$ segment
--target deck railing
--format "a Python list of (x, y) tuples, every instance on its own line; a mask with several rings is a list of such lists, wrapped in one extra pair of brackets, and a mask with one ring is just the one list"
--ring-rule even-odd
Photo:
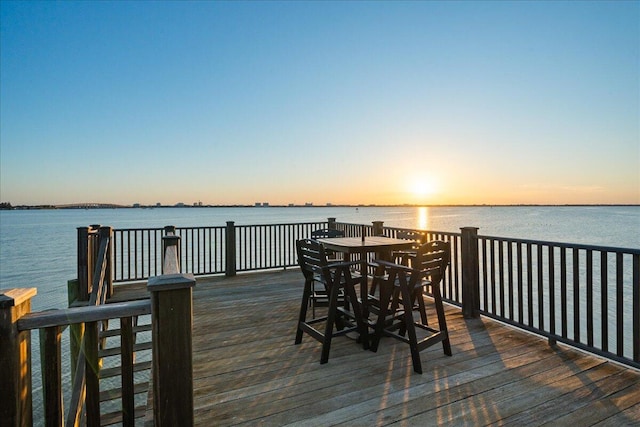
[[(192, 337), (192, 288), (195, 284), (194, 276), (180, 274), (179, 247), (180, 237), (167, 232), (162, 245), (162, 269), (166, 274), (150, 278), (148, 282), (149, 299), (122, 303), (104, 304), (111, 294), (112, 250), (113, 237), (111, 227), (91, 227), (79, 230), (78, 277), (70, 287), (70, 308), (31, 313), (31, 300), (37, 293), (36, 288), (3, 290), (0, 296), (0, 370), (2, 377), (0, 388), (0, 419), (3, 425), (33, 425), (33, 404), (31, 330), (38, 330), (40, 341), (40, 368), (43, 381), (43, 415), (46, 426), (119, 424), (132, 427), (137, 417), (144, 416), (147, 400), (146, 387), (142, 387), (144, 405), (136, 407), (136, 395), (140, 395), (141, 389), (134, 381), (134, 373), (140, 366), (148, 370), (152, 366), (152, 418), (155, 426), (193, 425)], [(64, 405), (61, 341), (63, 329), (71, 329), (72, 383), (68, 404)], [(151, 315), (151, 346), (135, 341), (141, 327), (136, 327), (138, 316)], [(136, 352), (150, 347), (153, 355), (151, 363), (136, 363)], [(104, 400), (114, 400), (121, 401), (114, 413), (105, 413), (101, 408)], [(113, 354), (120, 355), (120, 363), (105, 370), (102, 360)], [(121, 377), (117, 388), (105, 389), (104, 378)], [(107, 336), (119, 336), (119, 347), (106, 347)], [(108, 329), (108, 320), (118, 320), (118, 330)], [(113, 380), (106, 387), (113, 387)]]
[[(179, 252), (181, 263), (181, 273), (189, 273), (196, 276), (222, 274), (232, 275), (238, 272), (296, 267), (295, 241), (310, 236), (312, 231), (322, 228), (332, 227), (344, 231), (346, 236), (358, 236), (364, 231), (368, 235), (382, 235), (395, 236), (399, 228), (382, 227), (382, 222), (376, 222), (370, 225), (339, 223), (330, 217), (326, 222), (250, 225), (236, 225), (231, 221), (225, 226), (197, 227), (179, 227), (167, 226), (163, 228), (115, 229), (113, 233), (114, 246), (114, 282), (128, 282), (145, 280), (152, 276), (162, 274), (161, 245), (163, 236), (174, 234), (181, 237)], [(456, 248), (459, 241), (460, 233), (429, 232), (431, 237), (451, 239)], [(456, 286), (451, 287), (451, 295), (458, 299), (459, 289), (459, 281), (455, 280)]]
[[(638, 270), (639, 250), (536, 241), (521, 239), (478, 236), (478, 228), (466, 227), (460, 233), (433, 231), (424, 231), (428, 240), (440, 239), (450, 242), (452, 249), (451, 264), (442, 283), (443, 298), (450, 303), (461, 306), (465, 317), (485, 315), (548, 338), (551, 343), (562, 342), (634, 367), (640, 367), (640, 306)], [(213, 274), (233, 275), (238, 272), (296, 267), (295, 240), (310, 236), (313, 230), (330, 227), (342, 230), (346, 236), (383, 235), (394, 237), (405, 228), (385, 227), (378, 220), (370, 225), (336, 222), (334, 217), (325, 222), (263, 225), (236, 225), (232, 221), (221, 227), (180, 227), (175, 232), (182, 237), (181, 251), (182, 272), (198, 275)], [(115, 230), (116, 252), (116, 280), (123, 281), (146, 278), (139, 272), (155, 271), (145, 266), (160, 265), (154, 259), (153, 242), (161, 239), (164, 229)]]
[[(110, 318), (122, 322), (124, 355), (122, 367), (130, 366), (132, 336), (128, 318), (151, 312), (153, 345), (153, 418), (158, 425), (193, 424), (193, 403), (191, 369), (192, 288), (195, 283), (192, 275), (221, 274), (296, 266), (295, 240), (309, 236), (314, 229), (330, 227), (343, 230), (347, 236), (370, 235), (396, 236), (402, 228), (384, 227), (381, 221), (368, 225), (341, 223), (330, 217), (327, 222), (236, 226), (232, 221), (221, 227), (195, 227), (112, 230), (108, 227), (87, 227), (78, 230), (78, 287), (72, 293), (82, 304), (63, 310), (30, 314), (30, 302), (36, 289), (13, 289), (0, 294), (0, 370), (6, 379), (0, 388), (0, 419), (29, 424), (31, 420), (31, 330), (40, 329), (46, 417), (54, 424), (60, 424), (62, 409), (60, 390), (60, 332), (68, 325), (84, 325), (84, 344), (77, 344), (85, 358), (87, 399), (85, 409), (87, 420), (96, 420), (96, 378), (93, 374), (98, 359), (99, 325)], [(547, 338), (551, 344), (561, 342), (636, 368), (640, 368), (640, 250), (485, 236), (478, 235), (478, 228), (466, 227), (459, 233), (426, 231), (427, 238), (450, 241), (452, 249), (451, 265), (442, 284), (445, 300), (461, 307), (465, 317), (487, 316)], [(151, 301), (86, 307), (87, 303), (101, 301), (112, 292), (111, 271), (118, 282), (148, 280)], [(131, 401), (127, 397), (123, 402), (124, 412), (131, 414)], [(175, 345), (176, 336), (182, 337), (183, 343)], [(181, 363), (180, 376), (172, 375)], [(130, 377), (123, 367), (122, 378)], [(162, 331), (170, 331), (171, 336), (162, 336)]]
[(478, 236), (480, 276), (477, 307), (482, 314), (548, 338), (550, 343), (561, 342), (640, 369), (640, 250), (484, 236)]
[(312, 230), (328, 227), (328, 222), (322, 222), (260, 225), (237, 225), (233, 222), (228, 222), (226, 226), (196, 227), (176, 227), (129, 229), (114, 229), (114, 282), (142, 281), (162, 273), (162, 238), (170, 233), (174, 233), (181, 238), (179, 250), (181, 273), (189, 273), (194, 275), (233, 274), (240, 271), (250, 271), (279, 268), (289, 268), (297, 265), (295, 254), (295, 241), (308, 236)]

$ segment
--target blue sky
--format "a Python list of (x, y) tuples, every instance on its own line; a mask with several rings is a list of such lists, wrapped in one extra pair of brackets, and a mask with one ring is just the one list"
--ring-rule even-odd
[(584, 2), (187, 2), (16, 2), (3, 0), (0, 4), (0, 199), (13, 204), (61, 204), (83, 202), (165, 204), (202, 202), (206, 204), (301, 203), (393, 204), (640, 203), (640, 2)]

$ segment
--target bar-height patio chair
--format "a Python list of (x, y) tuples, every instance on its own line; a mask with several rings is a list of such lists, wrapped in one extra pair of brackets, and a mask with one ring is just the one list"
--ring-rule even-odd
[[(411, 353), (414, 371), (421, 374), (422, 370), (420, 351), (441, 341), (445, 355), (452, 356), (451, 348), (440, 290), (440, 284), (450, 260), (450, 242), (432, 241), (420, 245), (410, 267), (379, 260), (374, 260), (376, 264), (384, 267), (387, 274), (380, 282), (380, 302), (374, 337), (371, 346), (372, 350), (376, 352), (381, 336), (389, 336), (409, 344)], [(430, 290), (438, 321), (437, 329), (428, 323), (423, 290)], [(414, 319), (414, 311), (419, 311), (419, 320)]]
[[(312, 317), (316, 316), (315, 311), (316, 307), (327, 307), (329, 300), (328, 295), (324, 286), (316, 287), (316, 280), (314, 280), (311, 285), (311, 294), (310, 303), (312, 310)], [(344, 237), (344, 232), (341, 230), (325, 228), (326, 229), (318, 229), (311, 232), (311, 238), (314, 239), (323, 238)], [(337, 252), (327, 250), (325, 249), (326, 258), (329, 263), (342, 261)], [(338, 297), (340, 301), (344, 301), (344, 293), (342, 289)]]
[[(324, 248), (318, 241), (311, 239), (303, 239), (296, 242), (298, 261), (305, 280), (296, 335), (295, 344), (301, 344), (303, 333), (307, 333), (312, 337), (322, 343), (321, 365), (328, 361), (332, 338), (355, 331), (360, 333), (360, 338), (364, 340), (366, 349), (368, 343), (366, 326), (361, 316), (360, 307), (354, 286), (360, 278), (352, 277), (350, 269), (354, 262), (328, 263)], [(318, 281), (325, 287), (328, 297), (328, 308), (326, 316), (307, 318), (307, 312), (313, 281)], [(317, 330), (314, 325), (324, 323), (324, 331)], [(345, 296), (345, 300), (342, 304), (338, 298), (342, 290)]]

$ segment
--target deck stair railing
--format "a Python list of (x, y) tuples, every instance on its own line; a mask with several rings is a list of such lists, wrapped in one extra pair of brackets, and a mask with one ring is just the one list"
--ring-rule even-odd
[[(79, 270), (84, 274), (70, 284), (70, 308), (30, 313), (30, 300), (37, 293), (35, 288), (10, 290), (4, 294), (0, 310), (3, 314), (2, 320), (3, 360), (7, 360), (6, 372), (10, 380), (3, 384), (3, 395), (0, 403), (2, 419), (12, 425), (28, 425), (33, 422), (31, 367), (31, 330), (39, 330), (43, 394), (43, 415), (46, 425), (108, 425), (116, 422), (132, 426), (136, 410), (130, 410), (137, 387), (133, 383), (133, 372), (139, 369), (135, 364), (135, 352), (145, 347), (134, 344), (138, 330), (134, 325), (137, 317), (151, 313), (149, 301), (114, 304), (105, 304), (111, 291), (111, 227), (96, 227), (85, 230), (85, 241), (79, 254)], [(70, 395), (65, 412), (61, 346), (62, 332), (70, 326), (71, 370), (72, 374)], [(117, 366), (104, 368), (106, 359), (116, 355), (120, 356)], [(120, 346), (107, 347), (107, 339), (118, 335)], [(107, 329), (112, 318), (120, 321), (117, 332)], [(107, 412), (100, 409), (113, 407), (113, 399), (120, 402), (116, 411)], [(117, 382), (107, 380), (116, 376), (121, 378)], [(80, 289), (79, 282), (85, 285)]]
[[(0, 392), (0, 417), (3, 425), (32, 425), (34, 420), (33, 402), (31, 330), (39, 330), (43, 399), (43, 418), (47, 426), (106, 425), (115, 424), (132, 426), (144, 415), (157, 426), (193, 425), (193, 391), (191, 351), (192, 311), (192, 288), (195, 284), (193, 277), (179, 273), (178, 236), (165, 236), (163, 268), (166, 274), (149, 279), (147, 287), (150, 297), (142, 300), (110, 304), (108, 298), (113, 290), (111, 286), (111, 254), (112, 232), (110, 227), (88, 228), (82, 235), (87, 241), (79, 245), (79, 270), (87, 274), (70, 284), (70, 295), (75, 296), (68, 309), (31, 312), (31, 301), (37, 292), (36, 288), (3, 290), (0, 296), (0, 372), (4, 373)], [(63, 390), (62, 354), (61, 349), (62, 333), (68, 326), (70, 330), (73, 358), (71, 392)], [(141, 352), (150, 352), (154, 357), (146, 361), (136, 360)], [(137, 318), (151, 317), (151, 325), (137, 325)], [(151, 342), (137, 340), (141, 334), (152, 338)], [(176, 350), (176, 335), (180, 336), (182, 346)], [(109, 329), (110, 320), (116, 320), (116, 328)], [(113, 340), (119, 342), (115, 347), (106, 344)], [(86, 290), (78, 289), (81, 282), (86, 284)], [(86, 300), (81, 300), (77, 295), (86, 295)], [(148, 400), (153, 404), (145, 410)], [(149, 371), (152, 375), (149, 387)]]
[[(73, 385), (69, 415), (75, 414), (75, 419), (69, 416), (68, 423), (77, 422), (83, 404), (95, 406), (88, 413), (100, 413), (100, 425), (107, 425), (118, 423), (131, 424), (134, 419), (144, 417), (146, 406), (146, 394), (149, 386), (150, 356), (151, 348), (149, 314), (148, 308), (143, 316), (137, 315), (124, 318), (114, 324), (106, 319), (98, 323), (98, 342), (97, 365), (93, 368), (98, 370), (99, 384), (92, 384), (93, 389), (87, 392), (83, 383), (87, 378), (94, 379), (86, 374), (86, 356), (89, 349), (93, 349), (93, 344), (85, 345), (88, 336), (83, 324), (70, 325), (72, 329), (71, 338), (72, 360), (76, 361), (72, 377)], [(112, 265), (113, 230), (109, 227), (92, 226), (79, 229), (78, 259), (79, 271), (83, 271), (82, 260), (87, 259), (90, 266), (99, 266), (100, 268), (86, 268), (94, 273), (86, 278), (79, 275), (75, 294), (82, 295), (89, 294), (89, 301), (76, 300), (71, 303), (70, 307), (104, 305), (113, 294)], [(84, 282), (92, 285), (85, 291)], [(84, 236), (86, 236), (86, 258), (85, 254)], [(94, 236), (97, 231), (100, 239), (96, 240)], [(96, 242), (101, 243), (96, 253)], [(93, 398), (97, 392), (100, 398)]]

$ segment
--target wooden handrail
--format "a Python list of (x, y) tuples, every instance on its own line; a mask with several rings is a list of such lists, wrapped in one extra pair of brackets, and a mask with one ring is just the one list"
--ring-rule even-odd
[(149, 299), (129, 302), (108, 304), (93, 307), (91, 306), (77, 307), (64, 309), (30, 313), (18, 320), (18, 330), (22, 331), (59, 326), (65, 326), (80, 323), (94, 322), (98, 321), (150, 314), (151, 311)]

